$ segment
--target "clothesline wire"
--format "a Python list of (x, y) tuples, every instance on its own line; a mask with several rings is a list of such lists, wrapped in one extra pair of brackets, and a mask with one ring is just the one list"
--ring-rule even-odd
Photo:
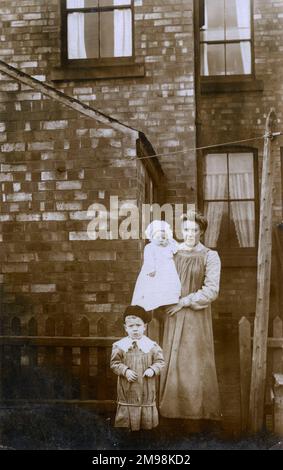
[[(208, 149), (225, 146), (248, 142), (263, 139), (267, 136), (265, 135), (261, 135), (263, 136), (259, 136), (252, 138), (235, 141), (232, 141), (228, 142), (209, 145), (206, 146), (196, 147), (187, 148), (183, 150), (167, 153), (156, 154), (149, 156), (141, 157), (137, 157), (138, 160), (167, 156), (175, 155), (188, 152), (189, 151), (194, 151)], [(282, 133), (279, 134), (282, 135)]]
[[(248, 142), (264, 139), (270, 135), (262, 135), (256, 137), (234, 141), (212, 144), (206, 146), (196, 147), (187, 148), (182, 150), (171, 152), (150, 155), (142, 157), (138, 157), (122, 158), (121, 159), (117, 158), (118, 161), (126, 161), (130, 162), (132, 161), (148, 159), (160, 157), (170, 156), (174, 156), (174, 155), (186, 153), (190, 151), (196, 151), (200, 150), (216, 148)], [(109, 161), (111, 162), (103, 163), (101, 165), (84, 167), (84, 169), (101, 169), (109, 167), (114, 166), (114, 162)], [(38, 162), (38, 160), (32, 160), (26, 161), (19, 161), (13, 162), (9, 161), (1, 162), (0, 163), (4, 165), (9, 163), (9, 164), (13, 163), (17, 164), (26, 163)], [(46, 161), (59, 162), (63, 164), (67, 161), (66, 160), (58, 159), (45, 160)], [(275, 134), (276, 136), (283, 135), (283, 132), (279, 132)], [(40, 160), (42, 163), (44, 160)], [(272, 137), (272, 133), (270, 136)]]

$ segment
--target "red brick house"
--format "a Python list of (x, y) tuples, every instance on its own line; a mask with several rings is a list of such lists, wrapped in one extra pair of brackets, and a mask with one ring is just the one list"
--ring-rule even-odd
[[(238, 430), (240, 408), (237, 339), (238, 320), (244, 315), (253, 320), (255, 310), (259, 200), (265, 119), (271, 106), (275, 107), (279, 131), (283, 113), (282, 76), (283, 72), (282, 43), (283, 1), (265, 2), (261, 0), (167, 0), (26, 0), (2, 0), (0, 7), (1, 39), (0, 58), (4, 62), (82, 103), (86, 111), (95, 108), (96, 117), (83, 115), (74, 107), (48, 97), (43, 93), (2, 72), (0, 82), (1, 198), (1, 315), (7, 327), (15, 316), (24, 325), (34, 317), (38, 322), (38, 333), (45, 333), (45, 320), (69, 315), (77, 333), (79, 321), (86, 316), (90, 321), (90, 334), (97, 334), (97, 321), (105, 317), (111, 335), (123, 309), (130, 299), (134, 281), (141, 262), (142, 241), (84, 241), (84, 235), (89, 219), (85, 213), (93, 202), (107, 203), (112, 193), (123, 199), (144, 202), (194, 203), (205, 212), (212, 223), (205, 242), (219, 251), (223, 264), (221, 293), (214, 305), (216, 345), (225, 416), (229, 425)], [(273, 211), (274, 226), (282, 221), (282, 135), (273, 144), (277, 167)], [(270, 316), (282, 315), (283, 296), (279, 287), (282, 282), (278, 251), (274, 248)], [(159, 157), (137, 161), (134, 157), (154, 155), (154, 150)], [(231, 345), (231, 355), (221, 354)], [(62, 323), (55, 334), (64, 334)]]

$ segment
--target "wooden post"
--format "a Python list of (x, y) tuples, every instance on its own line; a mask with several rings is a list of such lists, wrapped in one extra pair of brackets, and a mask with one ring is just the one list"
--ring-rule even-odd
[(263, 426), (264, 414), (264, 403), (266, 372), (267, 344), (268, 330), (270, 286), (271, 266), (272, 232), (272, 206), (273, 184), (275, 169), (275, 163), (272, 153), (272, 132), (276, 117), (273, 108), (269, 113), (266, 122), (263, 161), (261, 192), (260, 215), (260, 222), (258, 252), (257, 291), (256, 309), (254, 333), (251, 383), (249, 413), (249, 428), (251, 432), (257, 432), (261, 430)]
[(240, 363), (240, 377), (241, 399), (241, 427), (242, 431), (246, 431), (248, 423), (249, 399), (250, 390), (251, 368), (251, 327), (250, 323), (246, 317), (242, 317), (239, 323), (239, 341)]

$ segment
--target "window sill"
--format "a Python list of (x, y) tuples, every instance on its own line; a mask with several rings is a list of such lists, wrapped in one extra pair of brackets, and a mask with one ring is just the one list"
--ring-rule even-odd
[(122, 64), (124, 65), (103, 66), (88, 68), (84, 68), (64, 67), (56, 68), (52, 69), (50, 73), (48, 78), (52, 81), (78, 80), (101, 79), (133, 78), (145, 76), (145, 68), (143, 64)]
[(260, 92), (264, 90), (264, 84), (263, 80), (253, 79), (255, 80), (244, 80), (226, 81), (228, 82), (220, 81), (201, 81), (201, 94), (226, 93), (249, 92)]

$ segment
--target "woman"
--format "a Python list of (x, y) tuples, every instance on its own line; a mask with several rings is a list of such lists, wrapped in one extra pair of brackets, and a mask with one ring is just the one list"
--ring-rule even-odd
[(161, 375), (160, 390), (160, 413), (162, 417), (198, 420), (220, 420), (219, 392), (215, 365), (211, 310), (210, 304), (218, 297), (220, 274), (220, 260), (218, 254), (200, 243), (200, 238), (204, 233), (207, 227), (207, 221), (200, 213), (192, 212), (182, 218), (182, 229), (184, 241), (179, 247), (175, 260), (176, 267), (182, 286), (181, 297), (179, 303), (168, 308), (164, 327), (163, 348), (166, 367)]

